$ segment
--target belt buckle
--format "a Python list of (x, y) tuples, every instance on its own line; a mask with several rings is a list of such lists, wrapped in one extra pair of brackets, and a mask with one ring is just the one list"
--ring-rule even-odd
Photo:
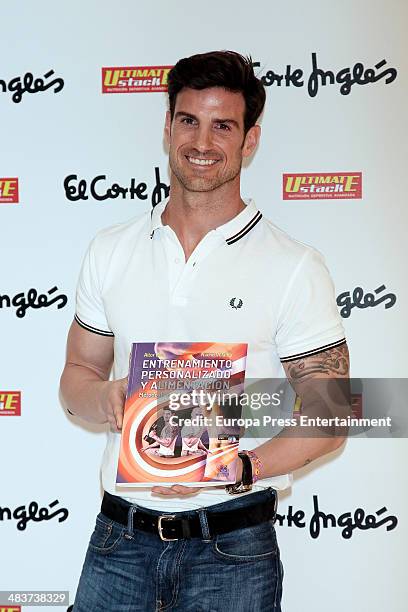
[(162, 524), (163, 520), (169, 520), (177, 518), (176, 515), (160, 515), (158, 518), (158, 529), (159, 537), (160, 537), (162, 541), (167, 541), (165, 542), (171, 541), (175, 541), (179, 539), (180, 538), (167, 538), (163, 536), (163, 526)]

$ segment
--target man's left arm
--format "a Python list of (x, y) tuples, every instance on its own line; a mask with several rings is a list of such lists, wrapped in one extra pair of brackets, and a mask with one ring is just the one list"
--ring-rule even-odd
[[(311, 356), (286, 362), (284, 368), (287, 378), (302, 402), (302, 416), (323, 419), (344, 418), (350, 414), (349, 380), (349, 354), (346, 342), (336, 347)], [(335, 450), (343, 444), (347, 435), (347, 428), (332, 425), (315, 427), (306, 427), (298, 425), (285, 428), (275, 437), (254, 449), (261, 462), (260, 479), (276, 476), (289, 473), (310, 463), (317, 458)], [(153, 486), (153, 492), (169, 495), (176, 493), (186, 495), (199, 492), (200, 488), (191, 488), (180, 484), (172, 487)], [(238, 465), (237, 482), (241, 479), (242, 465), (240, 461)]]
[(317, 426), (298, 425), (285, 428), (275, 437), (254, 449), (262, 464), (260, 478), (266, 478), (289, 473), (310, 463), (319, 457), (335, 450), (343, 444), (347, 436), (347, 427), (339, 427), (338, 423), (350, 414), (349, 357), (347, 343), (338, 346), (311, 356), (287, 362), (283, 364), (287, 378), (301, 401), (301, 413), (306, 421), (319, 422)]

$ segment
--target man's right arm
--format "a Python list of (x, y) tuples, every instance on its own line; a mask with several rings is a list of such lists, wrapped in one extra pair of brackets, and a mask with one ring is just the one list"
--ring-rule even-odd
[(118, 432), (122, 425), (123, 412), (127, 385), (127, 378), (114, 381), (108, 381), (113, 361), (114, 351), (114, 338), (93, 333), (83, 328), (74, 320), (72, 324), (68, 335), (66, 361), (60, 383), (60, 389), (64, 407), (73, 414), (93, 423), (104, 423), (109, 422), (111, 431)]

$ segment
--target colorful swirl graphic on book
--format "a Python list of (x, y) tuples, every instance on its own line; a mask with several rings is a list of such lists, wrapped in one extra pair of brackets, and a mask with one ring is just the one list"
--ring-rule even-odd
[[(133, 343), (130, 361), (128, 390), (126, 399), (117, 477), (117, 486), (140, 486), (159, 483), (180, 483), (221, 484), (235, 481), (235, 475), (240, 432), (238, 427), (224, 425), (224, 415), (240, 418), (240, 403), (225, 405), (222, 393), (226, 392), (238, 397), (243, 390), (247, 345), (243, 343), (191, 343)], [(206, 402), (205, 397), (210, 392), (214, 399), (216, 390), (219, 401)]]

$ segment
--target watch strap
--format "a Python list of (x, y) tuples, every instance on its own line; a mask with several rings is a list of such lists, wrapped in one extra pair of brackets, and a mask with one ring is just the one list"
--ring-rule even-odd
[(230, 494), (237, 494), (245, 492), (252, 490), (252, 464), (249, 456), (244, 452), (239, 452), (238, 456), (242, 462), (242, 475), (240, 481), (226, 486), (226, 491)]
[(242, 475), (241, 478), (241, 482), (245, 485), (253, 485), (252, 470), (252, 464), (249, 456), (244, 452), (239, 452), (238, 455), (242, 461), (243, 465)]

